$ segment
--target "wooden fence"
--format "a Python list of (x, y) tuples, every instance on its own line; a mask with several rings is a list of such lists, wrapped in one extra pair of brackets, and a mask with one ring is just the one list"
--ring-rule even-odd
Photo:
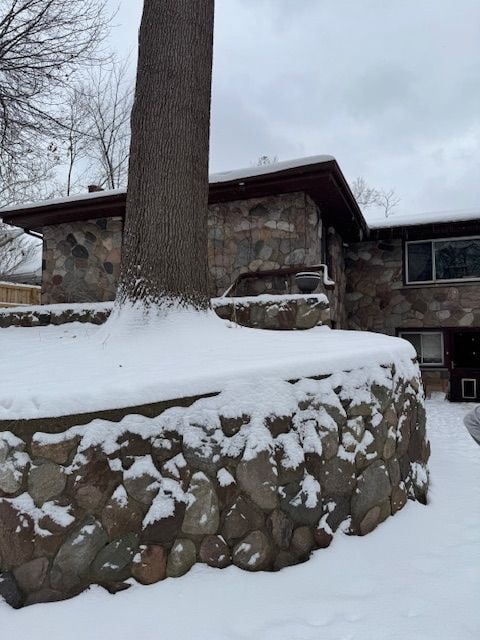
[(0, 308), (30, 305), (37, 305), (41, 304), (41, 286), (26, 285), (4, 282), (0, 282)]

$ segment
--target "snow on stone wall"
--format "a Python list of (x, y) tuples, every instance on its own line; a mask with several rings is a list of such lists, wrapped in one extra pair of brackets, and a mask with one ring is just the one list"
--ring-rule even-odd
[(129, 587), (124, 581), (132, 577), (144, 585), (185, 574), (196, 561), (220, 568), (233, 564), (248, 571), (275, 570), (307, 560), (313, 549), (328, 547), (336, 531), (364, 535), (404, 506), (408, 498), (427, 502), (429, 444), (426, 438), (422, 387), (417, 373), (406, 380), (393, 364), (289, 382), (237, 383), (214, 397), (203, 398), (188, 407), (172, 407), (153, 419), (131, 415), (116, 423), (98, 420), (60, 433), (35, 433), (29, 442), (8, 431), (0, 433), (0, 592), (12, 606), (64, 599), (97, 582), (112, 591)]

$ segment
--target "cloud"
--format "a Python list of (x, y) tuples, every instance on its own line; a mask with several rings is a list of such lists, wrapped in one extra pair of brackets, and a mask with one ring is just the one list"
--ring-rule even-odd
[[(217, 0), (216, 9), (211, 162), (214, 171), (249, 164), (262, 154), (277, 155), (283, 160), (293, 156), (327, 153), (335, 155), (349, 180), (361, 174), (374, 186), (396, 189), (402, 199), (401, 208), (404, 212), (480, 206), (478, 178), (480, 152), (480, 84), (477, 77), (480, 66), (480, 2), (476, 0), (404, 0), (397, 2), (375, 0)], [(123, 0), (118, 21), (124, 20), (121, 35), (115, 42), (120, 51), (135, 45), (140, 12), (129, 0)]]

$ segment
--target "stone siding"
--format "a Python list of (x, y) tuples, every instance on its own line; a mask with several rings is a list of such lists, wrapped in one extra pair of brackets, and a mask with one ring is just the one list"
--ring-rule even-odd
[(330, 312), (332, 327), (336, 329), (347, 329), (346, 294), (346, 288), (347, 284), (345, 266), (343, 241), (341, 237), (333, 227), (329, 227), (327, 235), (327, 240), (326, 244), (327, 250), (327, 262), (330, 277), (335, 283), (333, 289), (325, 291), (330, 303)]
[[(209, 207), (209, 242), (208, 251), (212, 296), (222, 295), (239, 275), (248, 271), (262, 271), (298, 265), (313, 265), (322, 262), (322, 224), (319, 210), (311, 198), (304, 193), (292, 193), (216, 204)], [(268, 291), (266, 282), (258, 279), (250, 291), (242, 291), (240, 295), (263, 293)]]
[(350, 245), (346, 255), (346, 268), (347, 290), (346, 299), (349, 329), (377, 331), (395, 336), (396, 329), (471, 326), (480, 326), (480, 288), (478, 283), (454, 284), (421, 286), (403, 285), (403, 248), (401, 239), (386, 241), (364, 242)]
[[(307, 560), (314, 549), (328, 547), (337, 530), (365, 536), (410, 499), (427, 502), (429, 444), (426, 438), (422, 389), (415, 366), (402, 378), (394, 364), (314, 379), (265, 383), (260, 407), (242, 385), (209, 398), (200, 398), (190, 406), (174, 406), (152, 419), (129, 414), (119, 424), (100, 420), (57, 433), (35, 433), (31, 439), (22, 439), (10, 431), (0, 432), (0, 595), (13, 607), (65, 599), (96, 583), (113, 592), (128, 588), (130, 577), (145, 585), (185, 574), (197, 561), (220, 569), (233, 564), (248, 571), (275, 570)], [(274, 411), (281, 397), (282, 411)]]
[(276, 330), (304, 330), (323, 325), (330, 326), (330, 313), (328, 299), (323, 295), (298, 295), (270, 296), (264, 295), (248, 298), (237, 297), (233, 298), (219, 298), (212, 300), (212, 306), (219, 317), (247, 327)]
[(42, 304), (82, 302), (98, 302), (114, 300), (120, 272), (122, 233), (123, 223), (120, 217), (75, 222), (43, 227), (43, 264), (42, 287)]

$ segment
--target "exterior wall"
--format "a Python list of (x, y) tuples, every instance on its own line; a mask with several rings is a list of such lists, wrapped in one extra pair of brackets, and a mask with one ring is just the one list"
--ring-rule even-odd
[[(403, 281), (403, 245), (400, 238), (387, 241), (375, 241), (352, 244), (346, 252), (346, 269), (347, 287), (346, 300), (348, 329), (375, 331), (395, 335), (397, 329), (423, 329), (480, 326), (480, 288), (477, 283), (406, 286)], [(450, 370), (446, 367), (423, 367), (422, 372), (425, 388), (428, 395), (434, 392), (450, 393)]]
[[(222, 295), (239, 275), (248, 271), (268, 270), (297, 265), (308, 264), (313, 265), (322, 261), (322, 225), (319, 211), (311, 198), (304, 193), (294, 193), (215, 204), (210, 206), (208, 223), (209, 229), (209, 242), (208, 253), (211, 278), (211, 290), (212, 296)], [(242, 291), (242, 295), (266, 292), (265, 282), (257, 281), (253, 291)]]
[(427, 502), (429, 444), (426, 436), (423, 394), (415, 366), (403, 378), (392, 364), (371, 372), (367, 368), (315, 379), (273, 383), (264, 389), (269, 398), (283, 398), (277, 414), (274, 401), (259, 407), (255, 399), (250, 400), (242, 385), (188, 406), (173, 406), (152, 419), (131, 415), (116, 423), (99, 420), (59, 432), (35, 432), (28, 438), (15, 435), (18, 423), (0, 434), (0, 595), (13, 607), (65, 599), (96, 583), (114, 592), (127, 588), (130, 577), (145, 585), (185, 574), (197, 561), (221, 569), (233, 564), (247, 571), (277, 570), (307, 560), (314, 549), (328, 547), (337, 529), (364, 536), (411, 500)]
[(480, 326), (480, 288), (478, 283), (438, 285), (405, 286), (403, 282), (403, 247), (400, 238), (389, 241), (364, 242), (350, 245), (346, 253), (347, 302), (348, 327), (354, 329), (377, 331), (394, 335), (397, 328), (428, 328), (466, 326)]
[(347, 281), (344, 257), (343, 241), (341, 237), (335, 229), (330, 227), (327, 234), (327, 262), (331, 279), (335, 282), (335, 286), (332, 290), (326, 291), (330, 304), (330, 311), (332, 324), (333, 328), (340, 329), (347, 329), (346, 291)]
[(43, 259), (42, 304), (80, 302), (106, 301), (114, 299), (120, 270), (123, 219), (116, 217), (61, 224), (43, 227)]
[[(336, 328), (346, 328), (345, 292), (346, 282), (342, 239), (332, 227), (325, 236), (319, 211), (314, 201), (304, 192), (215, 204), (209, 207), (208, 225), (209, 229), (208, 256), (212, 298), (222, 294), (244, 272), (266, 271), (291, 266), (312, 265), (327, 261), (331, 278), (337, 283), (332, 290), (320, 290), (330, 299), (331, 319)], [(122, 234), (122, 222), (120, 218), (103, 218), (44, 227), (42, 304), (82, 302), (102, 302), (114, 299), (120, 270)], [(282, 278), (279, 290), (274, 290), (275, 279), (263, 279), (243, 281), (236, 295), (254, 295), (271, 291), (277, 293), (298, 293), (292, 276), (286, 289)]]

